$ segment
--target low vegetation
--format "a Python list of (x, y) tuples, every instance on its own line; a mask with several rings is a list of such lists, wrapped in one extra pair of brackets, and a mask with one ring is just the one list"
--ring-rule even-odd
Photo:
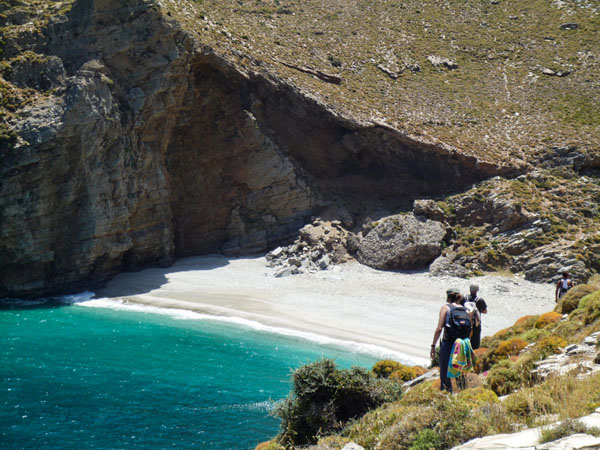
[[(561, 314), (553, 313), (523, 317), (512, 326), (484, 339), (477, 367), (477, 373), (468, 375), (466, 388), (451, 395), (439, 391), (439, 380), (422, 382), (400, 395), (401, 383), (422, 370), (416, 369), (411, 375), (394, 377), (395, 372), (408, 373), (410, 368), (394, 361), (387, 360), (378, 362), (370, 373), (357, 369), (347, 371), (336, 369), (333, 361), (321, 361), (294, 372), (294, 391), (278, 410), (277, 415), (283, 419), (281, 434), (265, 448), (273, 450), (317, 442), (325, 448), (340, 449), (348, 442), (355, 442), (367, 449), (447, 449), (474, 438), (497, 433), (510, 433), (529, 427), (552, 424), (561, 420), (560, 426), (549, 426), (544, 429), (542, 441), (550, 441), (578, 432), (598, 435), (598, 430), (585, 427), (574, 419), (591, 413), (600, 406), (600, 373), (576, 378), (579, 369), (564, 375), (551, 375), (542, 379), (533, 374), (534, 363), (560, 351), (569, 343), (579, 343), (583, 338), (600, 329), (600, 291), (597, 286), (584, 285), (577, 292), (588, 292), (565, 320)], [(361, 405), (356, 408), (348, 405)]]
[[(375, 118), (408, 133), (451, 145), (490, 160), (514, 163), (553, 153), (553, 148), (573, 145), (588, 152), (598, 152), (600, 109), (592, 99), (598, 97), (600, 76), (598, 33), (600, 25), (598, 4), (590, 0), (557, 2), (541, 0), (516, 0), (509, 2), (474, 2), (419, 0), (397, 1), (311, 0), (207, 0), (192, 2), (162, 0), (162, 4), (205, 41), (245, 70), (271, 72), (318, 97), (333, 109), (368, 120)], [(327, 83), (300, 68), (307, 68), (341, 77), (341, 84)]]

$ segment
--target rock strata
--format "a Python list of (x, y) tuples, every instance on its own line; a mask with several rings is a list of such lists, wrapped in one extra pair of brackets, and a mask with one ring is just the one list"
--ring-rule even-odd
[[(513, 167), (488, 164), (448, 146), (409, 136), (384, 123), (361, 121), (347, 117), (293, 85), (268, 73), (257, 60), (255, 70), (237, 65), (205, 45), (168, 10), (170, 2), (142, 0), (76, 0), (71, 7), (37, 22), (34, 16), (24, 18), (18, 8), (2, 11), (11, 33), (4, 35), (3, 56), (12, 70), (11, 86), (33, 97), (6, 121), (11, 133), (0, 158), (0, 297), (45, 295), (78, 290), (101, 283), (118, 272), (153, 265), (167, 265), (180, 256), (217, 252), (234, 255), (260, 252), (289, 242), (317, 211), (342, 200), (356, 207), (445, 193), (463, 188), (466, 183), (516, 171)], [(421, 267), (438, 255), (437, 245), (430, 250), (419, 250), (399, 266)]]

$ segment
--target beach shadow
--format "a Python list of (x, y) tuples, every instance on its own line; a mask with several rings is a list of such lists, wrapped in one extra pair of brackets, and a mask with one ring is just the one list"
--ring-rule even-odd
[(147, 268), (134, 272), (124, 272), (120, 273), (110, 280), (102, 287), (95, 290), (95, 298), (109, 298), (135, 296), (148, 293), (158, 289), (169, 282), (168, 275), (182, 272), (197, 271), (208, 271), (227, 266), (233, 260), (256, 258), (263, 255), (258, 255), (239, 257), (229, 257), (217, 254), (209, 254), (211, 255), (193, 256), (185, 257), (177, 259), (171, 266), (165, 267), (153, 267)]

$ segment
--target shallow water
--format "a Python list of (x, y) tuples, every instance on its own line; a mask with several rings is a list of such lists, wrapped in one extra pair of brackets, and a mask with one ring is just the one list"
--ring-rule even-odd
[(337, 347), (326, 346), (306, 340), (253, 329), (242, 325), (136, 311), (118, 310), (101, 307), (89, 308), (90, 304), (68, 304), (54, 301), (0, 308), (0, 326), (2, 341), (0, 352), (0, 441), (3, 449), (123, 448), (170, 448), (251, 449), (258, 443), (274, 436), (278, 430), (278, 420), (268, 414), (276, 402), (289, 394), (291, 370), (323, 357), (335, 358), (340, 367), (355, 365), (370, 367), (378, 357)]

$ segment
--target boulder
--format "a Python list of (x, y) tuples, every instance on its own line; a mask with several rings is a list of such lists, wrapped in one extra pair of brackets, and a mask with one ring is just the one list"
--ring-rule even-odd
[(379, 269), (396, 269), (409, 270), (425, 268), (442, 252), (442, 241), (446, 233), (444, 225), (439, 222), (429, 220), (421, 216), (415, 216), (411, 214), (400, 214), (391, 216), (383, 219), (361, 240), (357, 255), (358, 262)]
[(455, 263), (448, 258), (443, 256), (440, 256), (433, 261), (429, 267), (429, 271), (430, 275), (438, 277), (445, 276), (451, 276), (456, 277), (467, 278), (470, 274), (469, 270), (465, 268), (465, 267)]

